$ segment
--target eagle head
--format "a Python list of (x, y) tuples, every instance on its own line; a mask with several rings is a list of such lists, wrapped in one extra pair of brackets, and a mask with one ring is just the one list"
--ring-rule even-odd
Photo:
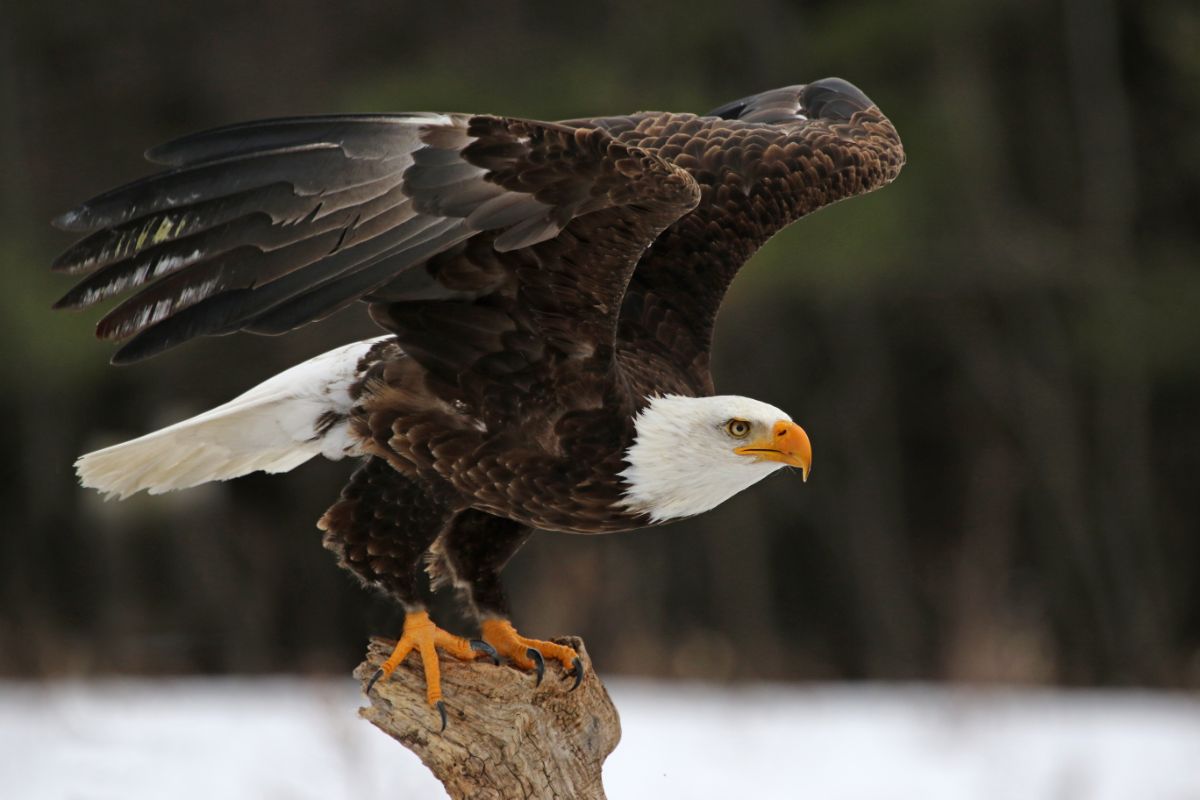
[(811, 468), (812, 454), (809, 437), (786, 413), (766, 403), (740, 396), (692, 397), (669, 395), (654, 397), (635, 417), (635, 438), (624, 457), (629, 466), (620, 473), (627, 486), (622, 502), (630, 510), (648, 514), (654, 523), (703, 513), (786, 465), (800, 468), (805, 481)]

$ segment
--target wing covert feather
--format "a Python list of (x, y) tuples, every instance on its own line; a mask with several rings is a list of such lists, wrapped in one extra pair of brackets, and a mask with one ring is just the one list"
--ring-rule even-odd
[(592, 121), (622, 141), (632, 143), (688, 170), (701, 186), (701, 200), (695, 210), (668, 228), (640, 262), (630, 282), (620, 320), (619, 346), (631, 359), (676, 365), (674, 391), (713, 391), (708, 367), (713, 328), (725, 291), (743, 264), (774, 234), (804, 216), (840, 200), (878, 189), (894, 180), (905, 162), (903, 147), (894, 126), (865, 94), (844, 80), (833, 78), (773, 90), (732, 102), (703, 116), (654, 113)]

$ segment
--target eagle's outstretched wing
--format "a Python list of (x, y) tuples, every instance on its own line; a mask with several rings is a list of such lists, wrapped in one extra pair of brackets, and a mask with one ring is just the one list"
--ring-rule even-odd
[(896, 177), (904, 163), (904, 150), (894, 126), (862, 92), (844, 80), (834, 78), (772, 90), (721, 106), (706, 115), (646, 114), (596, 121), (621, 141), (646, 149), (688, 171), (701, 186), (701, 199), (696, 209), (668, 227), (641, 260), (627, 288), (619, 336), (623, 348), (680, 376), (685, 383), (674, 390), (711, 391), (708, 364), (713, 325), (726, 288), (749, 257), (775, 233), (801, 217), (834, 202), (884, 186)]
[[(96, 332), (101, 338), (131, 339), (115, 356), (116, 363), (138, 360), (198, 336), (234, 332), (279, 333), (310, 322), (368, 295), (380, 300), (412, 297), (414, 281), (396, 280), (404, 271), (477, 236), (501, 262), (500, 271), (475, 281), (451, 274), (433, 282), (436, 296), (480, 297), (505, 285), (508, 298), (520, 293), (528, 325), (569, 315), (579, 323), (568, 336), (583, 337), (576, 347), (610, 349), (621, 297), (637, 257), (661, 229), (696, 204), (698, 189), (687, 173), (600, 130), (486, 116), (411, 114), (300, 118), (247, 123), (189, 136), (149, 151), (147, 157), (172, 169), (101, 195), (55, 220), (61, 228), (91, 233), (54, 262), (57, 270), (88, 275), (56, 304), (60, 307), (83, 307), (129, 290), (136, 292), (101, 320)], [(580, 218), (586, 218), (569, 247), (538, 248)], [(430, 359), (453, 359), (453, 342), (429, 342)], [(380, 321), (403, 332), (402, 305), (394, 316), (380, 310)]]

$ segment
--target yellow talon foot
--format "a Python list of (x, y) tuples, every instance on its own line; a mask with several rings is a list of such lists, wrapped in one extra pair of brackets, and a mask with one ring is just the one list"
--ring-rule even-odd
[(551, 642), (527, 638), (519, 635), (507, 619), (487, 619), (482, 624), (482, 639), (493, 647), (498, 654), (507, 658), (518, 668), (536, 671), (536, 683), (540, 685), (545, 669), (545, 660), (552, 660), (561, 663), (568, 676), (575, 678), (572, 690), (578, 686), (583, 676), (582, 662), (576, 651), (571, 648)]
[(446, 711), (442, 696), (437, 649), (461, 660), (473, 660), (481, 656), (496, 656), (491, 647), (482, 642), (473, 642), (436, 627), (425, 610), (406, 614), (403, 634), (396, 644), (390, 656), (377, 670), (370, 680), (366, 689), (368, 693), (378, 680), (389, 678), (409, 654), (415, 650), (421, 658), (427, 687), (427, 699), (430, 705), (438, 709), (444, 731), (446, 724)]

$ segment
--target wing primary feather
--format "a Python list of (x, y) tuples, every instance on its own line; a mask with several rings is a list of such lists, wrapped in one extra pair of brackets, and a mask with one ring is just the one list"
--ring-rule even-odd
[(379, 179), (381, 164), (367, 160), (348, 159), (336, 144), (314, 144), (295, 148), (242, 155), (181, 168), (148, 177), (100, 195), (56, 219), (54, 224), (71, 231), (86, 232), (99, 228), (119, 225), (147, 215), (245, 191), (280, 182), (289, 182), (297, 195), (311, 195), (348, 188)]
[(449, 123), (451, 119), (445, 114), (415, 112), (402, 114), (324, 115), (306, 117), (283, 118), (235, 124), (187, 135), (148, 149), (144, 156), (151, 162), (171, 166), (195, 165), (236, 155), (290, 147), (315, 141), (339, 143), (352, 155), (379, 157), (406, 149), (395, 137), (410, 138), (420, 126)]
[[(284, 247), (265, 251), (256, 247), (243, 245), (210, 261), (195, 265), (187, 271), (166, 277), (126, 301), (101, 320), (97, 327), (99, 338), (125, 338), (161, 321), (167, 316), (212, 297), (215, 302), (225, 292), (258, 286), (259, 298), (284, 297), (311, 284), (314, 269), (321, 278), (353, 267), (378, 252), (361, 247), (376, 237), (355, 241), (355, 246), (338, 250), (338, 244), (352, 238), (335, 226), (297, 240)], [(404, 203), (372, 219), (381, 230), (389, 234), (383, 245), (412, 234), (426, 223), (412, 224), (412, 210)]]
[[(336, 251), (346, 242), (364, 217), (373, 219), (409, 201), (397, 186), (364, 204), (317, 217), (314, 208), (310, 213), (310, 218), (297, 224), (276, 224), (266, 212), (256, 212), (184, 238), (148, 248), (134, 256), (99, 269), (80, 282), (55, 304), (55, 308), (87, 306), (118, 293), (179, 272), (198, 262), (206, 262), (207, 266), (191, 271), (162, 286), (169, 291), (215, 279), (210, 288), (214, 291), (225, 284), (226, 254), (233, 253), (242, 257), (242, 269), (254, 250), (264, 253), (291, 246), (335, 230), (338, 236), (326, 252)], [(270, 270), (252, 272), (251, 279), (261, 282), (277, 277)], [(129, 307), (146, 301), (146, 295), (138, 295), (117, 311), (120, 317)], [(318, 258), (325, 253), (318, 249), (313, 251), (313, 257)], [(151, 290), (159, 295), (154, 302), (161, 299), (162, 288)], [(101, 323), (101, 329), (108, 327), (108, 321)], [(307, 262), (297, 261), (297, 267)]]
[(398, 173), (362, 185), (320, 195), (302, 196), (295, 193), (290, 184), (282, 182), (149, 215), (90, 235), (60, 255), (51, 266), (53, 270), (70, 274), (90, 272), (138, 255), (154, 247), (208, 230), (241, 217), (251, 217), (257, 212), (266, 213), (275, 224), (286, 225), (321, 219), (345, 208), (369, 202), (395, 189), (402, 180)]
[(348, 207), (363, 205), (395, 192), (401, 183), (401, 176), (397, 174), (344, 190), (316, 196), (298, 196), (289, 184), (275, 184), (142, 217), (117, 227), (97, 231), (61, 254), (52, 267), (56, 271), (70, 273), (90, 272), (136, 257), (152, 248), (215, 228), (239, 218), (253, 218), (263, 212), (277, 225), (311, 224)]
[(136, 334), (114, 357), (114, 363), (128, 363), (160, 352), (195, 336), (220, 335), (238, 330), (249, 320), (267, 310), (327, 280), (374, 263), (381, 257), (410, 246), (410, 240), (423, 241), (428, 237), (424, 230), (436, 222), (417, 216), (374, 238), (297, 269), (291, 259), (281, 255), (280, 263), (294, 267), (277, 280), (252, 287), (237, 287), (199, 300), (168, 315), (160, 313), (163, 306), (154, 301), (124, 312), (137, 326), (121, 328), (118, 338)]
[(151, 248), (222, 224), (256, 211), (264, 211), (274, 218), (297, 200), (288, 183), (280, 182), (271, 185), (138, 218), (125, 224), (99, 230), (83, 239), (61, 254), (52, 264), (53, 270), (70, 274), (89, 272), (135, 256)]
[(460, 220), (447, 220), (437, 227), (437, 232), (422, 242), (405, 246), (403, 250), (393, 255), (387, 255), (348, 276), (342, 275), (273, 308), (242, 326), (246, 331), (271, 335), (281, 334), (307, 323), (326, 317), (392, 279), (396, 273), (405, 270), (438, 252), (470, 237), (474, 232), (465, 229)]
[(136, 288), (156, 279), (174, 274), (198, 262), (218, 258), (240, 246), (256, 245), (261, 247), (279, 235), (277, 226), (273, 226), (267, 214), (252, 214), (247, 216), (175, 241), (168, 242), (142, 251), (133, 256), (104, 267), (87, 276), (55, 303), (55, 308), (82, 308), (127, 290)]

